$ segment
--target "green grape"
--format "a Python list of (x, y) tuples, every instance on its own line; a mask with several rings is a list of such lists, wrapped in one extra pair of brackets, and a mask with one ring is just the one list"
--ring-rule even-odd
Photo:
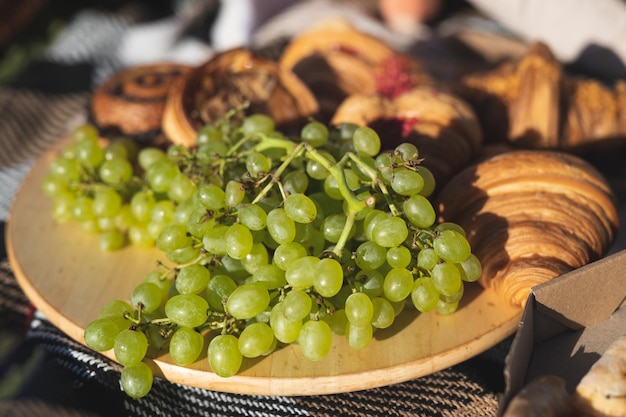
[(165, 152), (160, 149), (153, 147), (145, 147), (139, 151), (138, 156), (138, 160), (139, 164), (143, 170), (147, 170), (153, 163), (166, 160), (166, 156)]
[(267, 354), (275, 344), (275, 339), (273, 331), (268, 324), (261, 322), (256, 322), (250, 324), (245, 327), (239, 336), (238, 341), (238, 348), (243, 357), (254, 358)]
[(188, 234), (186, 226), (179, 224), (171, 224), (163, 228), (156, 240), (156, 245), (158, 249), (164, 252), (182, 248), (190, 245), (192, 240)]
[[(337, 243), (342, 233), (347, 221), (347, 217), (342, 212), (337, 214), (333, 214), (327, 217), (324, 221), (321, 228), (324, 238), (328, 241), (332, 243)], [(350, 240), (356, 232), (356, 227), (355, 229), (354, 223), (350, 230), (348, 236)]]
[(243, 357), (238, 346), (238, 339), (234, 335), (228, 334), (222, 334), (215, 337), (210, 341), (207, 354), (209, 363), (214, 373), (219, 376), (226, 378), (235, 375), (239, 370), (243, 361)]
[(373, 313), (371, 323), (375, 328), (382, 329), (390, 327), (394, 323), (395, 317), (395, 311), (393, 305), (386, 299), (382, 297), (376, 297), (372, 299)]
[(359, 290), (367, 295), (371, 298), (374, 298), (383, 294), (384, 274), (378, 270), (362, 270), (357, 273), (355, 277), (355, 281), (361, 282)]
[(248, 172), (252, 178), (259, 178), (266, 174), (270, 172), (271, 168), (271, 163), (270, 159), (263, 154), (259, 152), (253, 152), (247, 156), (245, 163)]
[(132, 315), (133, 311), (132, 306), (128, 302), (121, 300), (114, 300), (105, 304), (99, 311), (98, 318), (103, 318), (124, 319), (124, 315)]
[(417, 262), (418, 267), (429, 271), (433, 269), (438, 262), (439, 258), (434, 249), (430, 248), (424, 248), (418, 253)]
[(347, 319), (350, 323), (360, 327), (370, 325), (373, 317), (373, 305), (370, 298), (367, 294), (360, 292), (356, 292), (347, 297), (345, 304), (345, 311)]
[(208, 283), (206, 291), (208, 303), (212, 310), (223, 312), (224, 310), (224, 305), (231, 293), (237, 288), (237, 284), (229, 275), (219, 274), (212, 277)]
[(128, 160), (121, 158), (111, 158), (103, 161), (99, 168), (99, 174), (101, 179), (105, 184), (112, 185), (119, 185), (127, 183), (132, 178), (133, 172), (133, 168)]
[(297, 193), (299, 194), (292, 194), (287, 197), (284, 202), (284, 206), (285, 214), (294, 221), (300, 223), (311, 223), (317, 217), (317, 206), (307, 195)]
[(74, 149), (76, 159), (82, 166), (93, 169), (99, 166), (104, 159), (104, 152), (97, 140), (97, 139), (86, 138), (76, 143)]
[(270, 325), (277, 340), (287, 344), (295, 342), (298, 338), (300, 330), (302, 327), (302, 321), (291, 321), (286, 318), (284, 314), (283, 307), (284, 307), (282, 302), (277, 302), (272, 309), (270, 315)]
[(379, 171), (381, 179), (386, 183), (390, 184), (395, 170), (394, 166), (394, 159), (390, 152), (386, 152), (380, 154), (375, 157), (375, 168)]
[(361, 126), (356, 129), (353, 134), (352, 141), (357, 154), (367, 156), (376, 156), (380, 152), (381, 144), (380, 138), (377, 132), (371, 128), (366, 126)]
[(324, 320), (309, 320), (303, 324), (299, 332), (298, 341), (303, 356), (312, 361), (318, 361), (327, 356), (332, 346), (332, 331), (329, 325)]
[(191, 245), (180, 248), (172, 250), (166, 252), (166, 256), (168, 259), (176, 264), (180, 265), (189, 263), (197, 259), (200, 255), (200, 248)]
[(104, 154), (105, 160), (110, 160), (116, 158), (121, 158), (130, 161), (134, 161), (137, 157), (139, 150), (139, 146), (136, 141), (130, 138), (126, 137), (118, 137), (111, 141), (104, 149)]
[(176, 276), (175, 283), (176, 290), (181, 294), (198, 294), (206, 289), (211, 277), (210, 271), (204, 266), (200, 264), (193, 264), (185, 266), (181, 269)]
[(401, 160), (406, 161), (417, 160), (419, 157), (419, 153), (417, 148), (413, 143), (405, 142), (398, 145), (394, 150), (394, 155), (399, 156)]
[(445, 295), (450, 296), (456, 293), (461, 289), (462, 285), (461, 273), (460, 272), (456, 265), (450, 262), (440, 262), (432, 269), (432, 276), (433, 284), (439, 293)]
[(199, 145), (196, 152), (196, 156), (199, 162), (202, 164), (208, 165), (213, 162), (224, 156), (228, 154), (229, 148), (226, 143), (219, 141), (213, 142), (203, 143)]
[(79, 180), (81, 173), (80, 168), (80, 164), (75, 160), (61, 157), (54, 160), (51, 164), (50, 170), (50, 174), (54, 177), (59, 179), (65, 182), (75, 181)]
[(142, 247), (147, 248), (155, 246), (155, 240), (145, 226), (146, 225), (134, 225), (129, 228), (128, 233), (128, 238), (131, 244), (138, 247)]
[(216, 255), (225, 255), (227, 251), (225, 239), (226, 232), (228, 231), (229, 226), (222, 225), (218, 225), (209, 230), (205, 234), (202, 239), (203, 247), (208, 253)]
[(428, 199), (421, 195), (417, 194), (413, 195), (403, 202), (402, 207), (405, 215), (410, 222), (415, 226), (421, 228), (429, 228), (435, 223), (436, 215), (434, 208)]
[(187, 200), (191, 199), (195, 191), (196, 187), (193, 181), (186, 175), (182, 173), (178, 173), (172, 180), (169, 186), (168, 193), (168, 198), (177, 203), (181, 203)]
[(296, 289), (287, 293), (283, 300), (283, 313), (288, 320), (295, 321), (302, 320), (309, 315), (312, 307), (312, 301), (310, 295), (303, 290)]
[(88, 123), (84, 123), (79, 125), (75, 127), (72, 133), (72, 136), (75, 142), (79, 142), (84, 140), (88, 140), (94, 142), (98, 140), (99, 134), (97, 129), (93, 125)]
[(113, 348), (116, 337), (120, 330), (117, 323), (112, 318), (99, 318), (89, 323), (84, 330), (84, 336), (85, 344), (92, 349), (101, 352), (109, 350)]
[(134, 365), (124, 367), (121, 373), (120, 380), (122, 389), (126, 394), (132, 398), (141, 398), (147, 395), (151, 391), (153, 380), (153, 374), (148, 365), (143, 362), (140, 362)]
[(172, 297), (165, 303), (165, 314), (173, 322), (181, 326), (192, 327), (197, 327), (205, 323), (207, 319), (208, 302), (200, 296), (195, 294), (180, 294)]
[(424, 186), (420, 192), (421, 195), (428, 197), (432, 195), (436, 188), (436, 180), (431, 170), (424, 166), (420, 166), (417, 171), (423, 179)]
[(275, 130), (275, 124), (274, 120), (270, 117), (266, 115), (262, 114), (253, 114), (245, 117), (241, 126), (242, 133), (245, 135), (250, 135), (254, 133), (262, 133), (269, 134)]
[(275, 208), (270, 211), (267, 216), (267, 230), (271, 238), (279, 244), (289, 243), (294, 240), (296, 232), (295, 223), (287, 214), (283, 208)]
[(197, 134), (196, 141), (197, 145), (214, 142), (218, 142), (222, 140), (222, 133), (216, 126), (212, 125), (205, 125), (199, 129)]
[(378, 209), (374, 209), (369, 211), (366, 216), (363, 220), (363, 229), (364, 237), (368, 240), (372, 240), (372, 232), (377, 223), (381, 220), (389, 217), (389, 215), (383, 211)]
[(234, 224), (229, 226), (224, 235), (225, 242), (224, 242), (227, 254), (233, 258), (240, 260), (246, 257), (252, 249), (254, 243), (252, 233), (247, 227), (241, 224)]
[(150, 165), (146, 171), (145, 176), (152, 190), (156, 192), (168, 192), (169, 189), (174, 180), (180, 173), (177, 166), (167, 160), (162, 160), (160, 161), (156, 161)]
[(224, 190), (225, 194), (225, 203), (227, 207), (235, 207), (240, 204), (241, 204), (245, 197), (245, 186), (239, 181), (231, 180), (227, 182)]
[(130, 204), (123, 204), (118, 213), (115, 217), (114, 220), (115, 227), (120, 230), (125, 232), (132, 226), (136, 225), (138, 221), (132, 211)]
[(375, 161), (374, 157), (361, 155), (359, 158), (360, 162), (365, 166), (363, 166), (359, 163), (353, 162), (351, 165), (351, 169), (357, 176), (360, 180), (367, 181), (371, 181), (371, 177), (369, 172), (364, 168), (367, 167), (374, 172), (376, 169), (375, 165)]
[(366, 348), (370, 343), (372, 339), (373, 335), (373, 328), (371, 324), (364, 326), (358, 326), (348, 322), (346, 326), (345, 334), (348, 345), (352, 348), (356, 350), (360, 350)]
[(174, 215), (174, 205), (172, 201), (166, 200), (162, 200), (156, 202), (151, 211), (151, 222), (157, 223), (163, 227), (168, 224), (172, 223)]
[(404, 168), (399, 168), (394, 171), (391, 181), (391, 188), (397, 193), (404, 196), (410, 196), (419, 193), (422, 189), (424, 184), (421, 175), (415, 171)]
[(470, 254), (467, 259), (457, 264), (460, 271), (462, 280), (468, 282), (473, 282), (477, 281), (480, 277), (482, 273), (482, 266), (478, 258), (474, 254)]
[(147, 353), (148, 343), (147, 339), (144, 333), (138, 330), (124, 329), (118, 333), (115, 339), (113, 348), (116, 360), (123, 366), (131, 366), (140, 363)]
[(389, 301), (398, 302), (403, 300), (408, 297), (411, 292), (413, 285), (413, 278), (410, 271), (402, 268), (392, 268), (385, 276), (383, 286), (384, 295)]
[[(187, 230), (195, 237), (202, 238), (213, 231), (215, 223), (215, 218), (212, 211), (208, 210), (204, 208), (197, 208), (190, 213), (186, 223)], [(225, 232), (225, 229), (222, 231)]]
[(254, 243), (250, 251), (245, 257), (241, 259), (241, 263), (245, 270), (251, 274), (254, 274), (258, 268), (264, 265), (267, 265), (269, 261), (269, 254), (266, 247), (261, 243)]
[(203, 183), (203, 184), (198, 185), (197, 189), (195, 193), (196, 197), (202, 206), (209, 210), (219, 210), (225, 207), (225, 192), (219, 187), (215, 185)]
[(366, 241), (358, 246), (355, 252), (356, 257), (355, 261), (357, 266), (362, 269), (379, 269), (386, 261), (387, 250), (383, 247), (372, 241)]
[(276, 289), (283, 286), (287, 284), (285, 277), (285, 272), (277, 266), (273, 264), (268, 264), (259, 266), (250, 278), (250, 282), (257, 282), (261, 283), (266, 286), (268, 290)]
[(329, 326), (334, 334), (341, 335), (345, 335), (346, 326), (348, 322), (344, 309), (338, 309), (333, 312), (323, 316), (322, 318)]
[(188, 199), (183, 201), (176, 205), (173, 216), (173, 223), (183, 225), (187, 225), (191, 216), (192, 212), (201, 208), (195, 201), (192, 197)]
[(406, 246), (400, 245), (401, 246), (392, 247), (387, 250), (386, 256), (386, 260), (389, 265), (393, 268), (406, 268), (412, 260), (412, 255), (410, 250)]
[(173, 361), (177, 364), (183, 366), (190, 365), (198, 359), (204, 347), (204, 339), (203, 335), (194, 329), (189, 327), (180, 327), (172, 334), (169, 346), (169, 352)]
[(42, 181), (42, 190), (47, 197), (53, 198), (68, 190), (67, 185), (68, 187), (67, 181), (61, 178), (57, 177), (52, 174), (48, 174)]
[(471, 253), (470, 245), (466, 238), (461, 234), (452, 230), (444, 230), (435, 237), (433, 241), (433, 248), (439, 257), (445, 261), (456, 263), (461, 262), (468, 258)]
[(308, 188), (309, 184), (309, 178), (306, 173), (302, 171), (297, 170), (286, 173), (281, 179), (285, 192), (289, 194), (305, 193)]
[(302, 141), (308, 143), (315, 148), (319, 148), (323, 146), (328, 142), (329, 136), (329, 132), (327, 126), (322, 123), (315, 121), (306, 124), (302, 129), (300, 134)]
[(95, 215), (93, 211), (93, 199), (89, 197), (85, 196), (79, 196), (74, 202), (72, 206), (72, 216), (75, 220), (80, 221), (85, 221), (93, 219)]
[(439, 293), (433, 284), (432, 278), (428, 277), (422, 277), (416, 279), (414, 282), (411, 294), (411, 300), (415, 308), (419, 311), (425, 313), (435, 309), (439, 300)]
[(230, 276), (234, 279), (239, 282), (250, 276), (243, 266), (240, 260), (235, 259), (227, 255), (223, 255), (220, 261), (221, 263), (221, 272), (226, 274)]
[(98, 219), (94, 218), (83, 221), (81, 221), (80, 224), (81, 229), (87, 233), (94, 234), (100, 233), (102, 231), (101, 230), (98, 223)]
[(290, 242), (288, 243), (282, 244), (277, 247), (274, 252), (273, 259), (273, 263), (281, 269), (286, 270), (291, 262), (304, 257), (308, 255), (305, 247), (301, 244), (297, 242)]
[(103, 231), (100, 237), (99, 242), (99, 246), (102, 251), (114, 251), (119, 249), (125, 246), (126, 242), (126, 237), (124, 233), (116, 229)]
[(316, 256), (320, 256), (320, 255), (326, 247), (326, 241), (321, 231), (314, 228), (311, 232), (307, 242), (306, 243), (306, 247), (307, 253)]
[(404, 220), (399, 217), (388, 217), (379, 221), (378, 221), (372, 230), (372, 240), (382, 247), (388, 248), (401, 245), (408, 237), (408, 229)]
[(311, 178), (315, 180), (324, 180), (330, 176), (330, 172), (326, 166), (320, 162), (313, 160), (307, 160), (305, 168), (306, 174)]
[(111, 217), (117, 215), (121, 209), (123, 202), (121, 195), (118, 192), (111, 188), (100, 188), (95, 192), (92, 204), (92, 208), (93, 214), (97, 217)]
[(269, 292), (264, 284), (259, 282), (246, 283), (240, 286), (231, 293), (226, 304), (226, 311), (232, 316), (237, 319), (244, 320), (252, 318), (258, 315), (262, 312), (269, 306), (270, 300)]
[(323, 297), (327, 298), (335, 296), (339, 291), (342, 288), (344, 276), (342, 265), (337, 260), (330, 258), (323, 258), (317, 264), (313, 284), (313, 286), (316, 292)]
[(267, 214), (260, 205), (256, 204), (244, 204), (238, 208), (238, 218), (239, 222), (247, 227), (251, 230), (256, 231), (264, 230), (267, 225)]
[(451, 295), (445, 295), (441, 294), (439, 295), (439, 299), (447, 303), (458, 303), (462, 298), (464, 294), (464, 287), (463, 282), (459, 290), (455, 293)]
[(285, 271), (285, 279), (293, 288), (307, 288), (313, 286), (315, 278), (316, 265), (320, 262), (320, 259), (314, 256), (306, 256), (295, 260), (290, 263)]
[(459, 225), (455, 223), (451, 222), (442, 222), (435, 227), (435, 231), (442, 232), (446, 230), (451, 230), (456, 232), (460, 234), (465, 237), (466, 235), (465, 230)]
[(329, 299), (330, 303), (337, 309), (344, 309), (346, 300), (349, 295), (353, 293), (353, 289), (352, 289), (351, 285), (344, 285), (337, 294)]
[(116, 216), (111, 216), (109, 217), (98, 217), (94, 220), (97, 224), (98, 229), (104, 232), (104, 231), (108, 231), (117, 230), (115, 219)]
[(150, 313), (156, 311), (163, 301), (163, 293), (160, 287), (151, 282), (143, 281), (134, 288), (131, 295), (131, 304), (140, 310), (140, 306), (143, 313)]
[(140, 222), (146, 222), (150, 220), (152, 208), (156, 203), (156, 199), (154, 195), (151, 191), (139, 191), (132, 196), (130, 203), (130, 209), (136, 220)]
[(73, 208), (75, 200), (75, 196), (69, 192), (62, 192), (60, 195), (56, 196), (53, 202), (52, 213), (54, 220), (60, 223), (66, 223), (73, 220)]

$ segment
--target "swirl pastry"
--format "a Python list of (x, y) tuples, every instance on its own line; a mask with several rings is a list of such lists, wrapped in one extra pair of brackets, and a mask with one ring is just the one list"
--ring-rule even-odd
[(279, 60), (281, 66), (294, 72), (310, 89), (316, 97), (320, 105), (320, 120), (327, 122), (341, 102), (349, 95), (358, 93), (363, 94), (380, 93), (384, 95), (393, 95), (401, 91), (405, 91), (418, 84), (432, 84), (430, 76), (424, 71), (416, 60), (404, 54), (399, 53), (377, 38), (357, 30), (345, 20), (331, 20), (293, 38), (285, 48)]
[(194, 69), (177, 81), (168, 98), (163, 121), (163, 129), (171, 141), (188, 146), (195, 144), (197, 131), (205, 124), (217, 121), (234, 108), (247, 105), (247, 113), (264, 113), (273, 118), (277, 126), (284, 131), (288, 131), (295, 126), (299, 126), (309, 117), (316, 114), (318, 109), (317, 102), (307, 87), (292, 73), (280, 67), (277, 62), (255, 55), (252, 51), (242, 48), (238, 48), (217, 54), (206, 63)]
[(574, 155), (551, 151), (520, 150), (496, 155), (465, 169), (448, 182), (440, 192), (437, 204), (442, 220), (459, 223), (466, 231), (474, 252), (484, 265), (480, 283), (487, 288), (493, 288), (504, 299), (514, 305), (524, 305), (532, 287), (597, 259), (604, 255), (614, 241), (619, 222), (616, 199), (608, 184), (598, 171), (585, 161)]
[(415, 144), (424, 158), (423, 165), (431, 170), (437, 182), (443, 184), (457, 172), (466, 167), (480, 151), (482, 140), (481, 129), (472, 109), (463, 101), (449, 94), (440, 91), (430, 86), (417, 86), (409, 91), (394, 97), (388, 97), (375, 94), (352, 94), (338, 108), (332, 119), (333, 124), (349, 122), (361, 125), (368, 125), (376, 130), (387, 148), (392, 149), (401, 142), (411, 142)]
[(172, 63), (160, 63), (132, 67), (117, 72), (96, 88), (92, 96), (91, 107), (91, 115), (96, 125), (104, 132), (120, 133), (137, 137), (151, 137), (160, 131), (166, 100), (173, 82), (192, 68), (185, 65)]

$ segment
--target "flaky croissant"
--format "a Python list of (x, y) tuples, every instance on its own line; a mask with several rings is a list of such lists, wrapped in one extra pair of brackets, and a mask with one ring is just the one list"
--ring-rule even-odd
[(532, 287), (597, 259), (607, 252), (615, 238), (619, 222), (616, 199), (608, 184), (598, 171), (585, 161), (574, 155), (551, 151), (519, 150), (496, 155), (465, 169), (447, 183), (438, 196), (437, 204), (442, 219), (460, 224), (466, 231), (474, 252), (484, 265), (480, 283), (487, 288), (493, 288), (505, 300), (514, 305), (524, 305)]
[(531, 45), (525, 54), (518, 60), (507, 62), (490, 71), (465, 76), (458, 85), (453, 87), (453, 91), (473, 106), (485, 131), (485, 141), (509, 141), (522, 148), (584, 151), (589, 148), (607, 148), (626, 142), (626, 81), (619, 81), (612, 87), (606, 86), (595, 80), (571, 75), (565, 72), (548, 47), (540, 42)]
[(246, 113), (264, 113), (271, 117), (279, 128), (286, 130), (293, 126), (302, 124), (308, 117), (316, 114), (318, 109), (317, 101), (308, 88), (291, 72), (279, 66), (276, 61), (259, 56), (250, 50), (243, 48), (237, 48), (219, 53), (200, 66), (194, 68), (175, 82), (169, 94), (163, 119), (163, 130), (172, 142), (188, 146), (194, 145), (198, 130), (204, 125), (217, 121), (234, 108), (247, 105)]
[(479, 124), (472, 110), (466, 103), (452, 95), (442, 92), (431, 86), (418, 86), (406, 92), (392, 97), (375, 94), (353, 94), (341, 103), (332, 119), (331, 124), (352, 123), (371, 126), (378, 132), (385, 148), (392, 149), (402, 142), (413, 142), (424, 157), (423, 165), (431, 170), (438, 184), (443, 184), (451, 177), (470, 163), (480, 150), (482, 142), (482, 135)]

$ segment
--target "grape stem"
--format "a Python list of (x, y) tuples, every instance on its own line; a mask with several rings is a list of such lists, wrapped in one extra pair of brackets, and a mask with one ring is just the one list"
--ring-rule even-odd
[(391, 198), (388, 190), (386, 186), (383, 181), (379, 178), (377, 170), (373, 169), (361, 160), (356, 154), (350, 152), (346, 154), (354, 163), (358, 165), (359, 169), (370, 177), (372, 184), (380, 189), (384, 196), (388, 206), (393, 216), (399, 216), (400, 212)]

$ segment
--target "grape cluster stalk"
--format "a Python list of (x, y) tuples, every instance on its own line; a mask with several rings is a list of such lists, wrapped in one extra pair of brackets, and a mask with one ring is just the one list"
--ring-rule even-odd
[(125, 245), (156, 246), (172, 264), (158, 263), (154, 270), (140, 278), (128, 300), (113, 300), (102, 307), (97, 318), (88, 324), (83, 334), (87, 345), (98, 352), (113, 350), (116, 359), (122, 366), (121, 387), (130, 397), (143, 397), (151, 390), (153, 374), (144, 359), (168, 350), (174, 363), (184, 367), (197, 362), (208, 344), (207, 358), (213, 373), (226, 378), (238, 373), (245, 358), (259, 358), (292, 343), (298, 346), (303, 356), (313, 361), (322, 360), (331, 349), (334, 337), (345, 337), (350, 348), (366, 349), (377, 329), (389, 328), (405, 307), (412, 306), (423, 313), (453, 314), (464, 293), (464, 283), (478, 280), (482, 266), (472, 251), (462, 228), (451, 222), (439, 222), (429, 198), (436, 186), (415, 145), (406, 142), (391, 150), (382, 150), (378, 133), (369, 127), (346, 124), (331, 127), (311, 119), (294, 138), (277, 131), (273, 119), (261, 114), (243, 115), (235, 110), (218, 123), (201, 128), (194, 148), (171, 145), (165, 149), (139, 145), (126, 137), (102, 142), (96, 129), (88, 124), (76, 128), (73, 141), (54, 161), (41, 187), (54, 201), (52, 215), (57, 222), (78, 221), (87, 232), (99, 233), (101, 250), (117, 250)]

